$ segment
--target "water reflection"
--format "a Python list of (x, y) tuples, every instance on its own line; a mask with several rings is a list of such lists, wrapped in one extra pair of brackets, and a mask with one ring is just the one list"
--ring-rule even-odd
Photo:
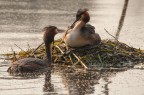
[(63, 73), (62, 75), (63, 75), (64, 84), (68, 87), (69, 93), (69, 95), (82, 95), (89, 94), (93, 94), (95, 90), (94, 89), (94, 85), (98, 83), (98, 81), (100, 78), (100, 76), (98, 72), (94, 71), (93, 71), (77, 70), (73, 68), (69, 68), (71, 67), (67, 68), (66, 68)]
[(122, 72), (118, 72), (114, 70), (103, 69), (99, 71), (95, 70), (88, 71), (80, 69), (75, 69), (70, 67), (66, 68), (60, 68), (57, 66), (55, 67), (59, 70), (57, 71), (60, 75), (60, 72), (62, 72), (61, 74), (62, 76), (56, 74), (52, 75), (52, 83), (54, 83), (55, 92), (54, 90), (54, 92), (46, 93), (42, 91), (43, 86), (44, 82), (44, 76), (40, 76), (39, 78), (30, 79), (26, 79), (19, 77), (15, 77), (9, 76), (6, 70), (8, 68), (8, 64), (6, 63), (1, 63), (0, 68), (0, 85), (1, 83), (0, 90), (1, 90), (0, 94), (4, 94), (16, 93), (20, 94), (24, 93), (27, 94), (54, 95), (62, 95), (60, 94), (67, 95), (126, 95), (130, 93), (132, 94), (130, 95), (136, 95), (136, 94), (134, 91), (136, 90), (138, 94), (137, 95), (143, 95), (144, 91), (143, 93), (142, 89), (144, 85), (143, 82), (144, 81), (143, 74), (143, 70), (137, 70), (139, 69), (134, 70), (130, 70)]
[[(22, 47), (23, 49), (27, 49), (27, 43), (29, 43), (31, 48), (38, 46), (42, 42), (41, 29), (48, 25), (54, 25), (64, 29), (74, 21), (77, 9), (86, 7), (90, 10), (91, 18), (91, 24), (95, 26), (97, 31), (103, 39), (107, 38), (111, 38), (106, 32), (105, 34), (104, 28), (110, 31), (110, 33), (114, 35), (117, 29), (117, 25), (119, 21), (123, 7), (124, 0), (0, 0), (0, 43), (1, 49), (0, 53), (11, 51), (11, 47), (18, 51), (20, 50), (13, 46), (15, 43)], [(64, 79), (69, 79), (68, 84), (69, 84), (68, 88), (70, 89), (69, 93), (75, 94), (79, 93), (88, 94), (93, 93), (93, 95), (103, 94), (102, 90), (103, 91), (109, 91), (104, 94), (117, 95), (125, 95), (129, 94), (138, 95), (143, 95), (143, 89), (144, 85), (143, 78), (143, 71), (135, 71), (130, 71), (123, 73), (117, 74), (117, 76), (112, 78), (113, 83), (106, 84), (107, 82), (103, 85), (103, 81), (98, 84), (97, 81), (92, 78), (88, 82), (88, 78), (84, 78), (91, 75), (87, 72), (84, 72), (82, 76), (78, 76), (79, 72), (74, 74), (64, 75), (67, 77)], [(144, 11), (144, 0), (130, 0), (128, 7), (127, 14), (125, 18), (125, 24), (121, 30), (121, 35), (119, 39), (121, 41), (131, 45), (135, 47), (140, 48), (139, 47), (144, 49), (144, 39), (143, 35), (144, 35), (143, 29), (144, 24), (143, 20), (144, 14), (143, 9)], [(11, 77), (5, 72), (8, 67), (7, 65), (3, 66), (0, 66), (0, 94), (9, 94), (13, 93), (24, 94), (22, 93), (29, 94), (40, 94), (40, 95), (44, 94), (42, 90), (44, 81), (44, 77), (43, 76), (37, 79), (27, 80), (20, 80), (16, 78)], [(68, 94), (67, 90), (63, 84), (62, 79), (55, 75), (51, 77), (53, 78), (52, 82), (57, 84), (55, 88), (57, 93), (64, 94)], [(94, 73), (94, 78), (99, 79)], [(94, 86), (90, 83), (97, 84)], [(105, 89), (103, 90), (103, 86), (105, 86)], [(28, 89), (22, 89), (24, 88), (30, 88)], [(81, 77), (82, 81), (79, 80)], [(74, 78), (74, 80), (69, 80)], [(6, 90), (11, 89), (13, 90)]]

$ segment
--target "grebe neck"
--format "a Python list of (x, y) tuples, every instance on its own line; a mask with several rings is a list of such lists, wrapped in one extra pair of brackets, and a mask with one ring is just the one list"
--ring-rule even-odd
[(73, 30), (74, 31), (80, 31), (80, 30), (85, 24), (85, 22), (81, 20), (76, 22), (74, 27)]
[(52, 62), (51, 47), (51, 43), (45, 43), (46, 55), (46, 60), (48, 67), (51, 66)]

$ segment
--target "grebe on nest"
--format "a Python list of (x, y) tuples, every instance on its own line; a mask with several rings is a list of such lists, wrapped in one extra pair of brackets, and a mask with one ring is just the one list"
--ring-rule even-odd
[(70, 28), (64, 36), (63, 39), (66, 44), (71, 47), (82, 47), (88, 45), (96, 45), (100, 43), (101, 42), (101, 38), (100, 38), (99, 34), (95, 33), (95, 29), (94, 26), (93, 26), (89, 24), (85, 24), (89, 22), (90, 18), (90, 16), (87, 9), (79, 9), (76, 15), (76, 19), (74, 23), (72, 24), (71, 29)]
[(29, 74), (44, 73), (47, 69), (47, 67), (51, 66), (51, 44), (54, 40), (55, 35), (58, 33), (57, 28), (54, 26), (48, 26), (50, 27), (45, 27), (44, 30), (44, 34), (43, 39), (45, 44), (46, 50), (46, 60), (44, 60), (36, 58), (27, 58), (21, 59), (11, 64), (12, 65), (8, 68), (7, 72), (8, 72), (12, 75), (18, 75)]

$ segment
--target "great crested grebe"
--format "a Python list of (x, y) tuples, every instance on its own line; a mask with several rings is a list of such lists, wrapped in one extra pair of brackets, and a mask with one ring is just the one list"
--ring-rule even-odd
[(51, 59), (52, 61), (51, 54), (51, 44), (54, 40), (55, 35), (58, 33), (57, 28), (54, 26), (48, 26), (50, 27), (45, 27), (44, 30), (44, 34), (43, 39), (45, 44), (46, 50), (46, 60), (39, 59), (35, 58), (27, 58), (21, 59), (11, 64), (12, 65), (8, 68), (7, 72), (8, 72), (12, 75), (22, 74), (29, 73), (27, 74), (38, 73), (43, 73), (45, 72), (47, 67), (50, 66), (51, 66)]
[(72, 26), (71, 27), (64, 36), (63, 39), (66, 44), (71, 47), (80, 47), (88, 45), (95, 45), (100, 43), (101, 42), (101, 38), (100, 38), (99, 34), (95, 33), (95, 29), (92, 25), (88, 24), (85, 23), (89, 22), (90, 18), (90, 16), (87, 9), (79, 9), (76, 15), (76, 19)]

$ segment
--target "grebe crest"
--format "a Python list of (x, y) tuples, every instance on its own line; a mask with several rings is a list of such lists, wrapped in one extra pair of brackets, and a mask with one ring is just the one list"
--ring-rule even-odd
[(72, 47), (80, 47), (88, 45), (95, 45), (101, 42), (101, 38), (100, 38), (99, 34), (95, 33), (95, 27), (89, 24), (87, 24), (90, 20), (90, 16), (88, 12), (88, 9), (79, 9), (77, 12), (76, 16), (76, 20), (74, 22), (71, 27), (71, 29), (69, 29), (66, 33), (63, 38), (65, 43), (69, 46)]
[[(89, 10), (86, 8), (82, 9), (79, 9), (76, 14), (76, 20), (78, 21), (81, 17), (82, 15), (88, 13), (87, 11)], [(89, 15), (89, 17), (90, 17), (90, 16)]]
[(43, 28), (44, 34), (43, 38), (44, 42), (48, 43), (52, 44), (50, 43), (54, 42), (54, 37), (58, 32), (58, 31), (57, 27), (53, 26), (47, 26), (49, 27), (45, 27), (44, 30)]

